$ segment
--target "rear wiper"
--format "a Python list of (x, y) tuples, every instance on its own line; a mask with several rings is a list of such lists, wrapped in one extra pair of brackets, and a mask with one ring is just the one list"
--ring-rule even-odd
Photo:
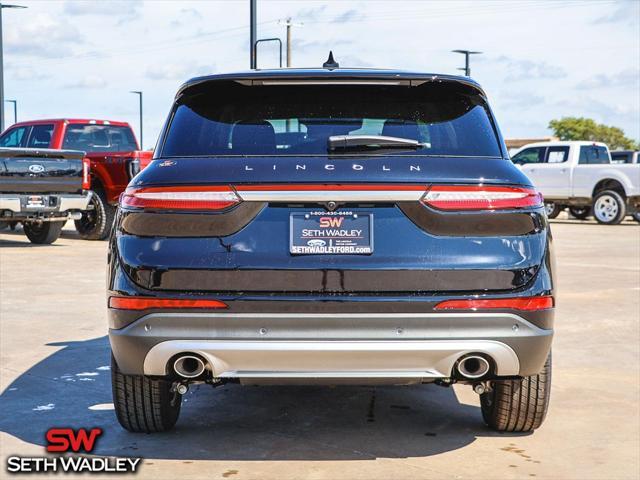
[(349, 149), (361, 147), (372, 148), (419, 148), (423, 145), (415, 140), (405, 138), (377, 135), (337, 135), (328, 137), (328, 146), (329, 150), (344, 149)]

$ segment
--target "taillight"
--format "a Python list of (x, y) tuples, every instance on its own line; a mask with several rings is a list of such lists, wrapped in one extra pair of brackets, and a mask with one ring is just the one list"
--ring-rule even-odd
[(88, 190), (91, 188), (90, 165), (90, 160), (86, 157), (82, 159), (82, 190)]
[(146, 187), (140, 188), (130, 187), (125, 190), (120, 199), (121, 207), (127, 207), (174, 210), (223, 210), (242, 201), (229, 186), (184, 186), (182, 187)]
[(530, 311), (549, 309), (554, 307), (554, 298), (551, 296), (536, 296), (532, 297), (522, 297), (494, 299), (475, 299), (447, 300), (439, 303), (433, 308), (436, 310), (473, 310), (500, 309), (510, 309)]
[(115, 309), (134, 310), (157, 309), (211, 309), (228, 308), (227, 304), (218, 300), (198, 299), (176, 299), (140, 297), (109, 297), (109, 308)]
[(514, 187), (482, 186), (432, 186), (421, 200), (425, 204), (434, 208), (444, 210), (485, 210), (508, 209), (542, 206), (543, 202), (540, 194), (535, 190), (530, 188)]

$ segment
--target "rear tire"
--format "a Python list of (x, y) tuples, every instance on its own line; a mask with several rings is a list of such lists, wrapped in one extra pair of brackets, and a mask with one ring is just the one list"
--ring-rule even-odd
[(93, 208), (90, 210), (82, 212), (82, 218), (79, 220), (75, 220), (75, 226), (81, 238), (88, 240), (102, 240), (107, 238), (110, 234), (115, 219), (116, 207), (107, 203), (106, 195), (102, 189), (94, 189), (90, 204)]
[(613, 190), (605, 190), (598, 193), (593, 200), (593, 205), (592, 209), (594, 217), (598, 223), (609, 225), (614, 225), (618, 224), (624, 219), (626, 212), (626, 203), (623, 197), (617, 192)]
[(564, 208), (558, 205), (554, 202), (545, 202), (545, 210), (549, 219), (553, 219), (557, 217), (563, 209)]
[(637, 212), (632, 214), (632, 217), (635, 221), (640, 223), (640, 212)]
[(550, 397), (552, 364), (550, 352), (543, 369), (539, 374), (516, 380), (501, 380), (493, 382), (493, 390), (480, 396), (483, 419), (486, 424), (494, 430), (506, 432), (530, 432), (540, 427), (544, 420), (547, 412)]
[(131, 432), (142, 433), (153, 433), (167, 431), (173, 428), (179, 417), (182, 396), (176, 391), (171, 391), (171, 382), (164, 380), (158, 380), (138, 375), (129, 375), (121, 373), (112, 355), (111, 367), (112, 377), (112, 391), (115, 410), (118, 421), (122, 427)]
[(591, 213), (591, 207), (570, 207), (569, 210), (570, 214), (575, 218), (576, 218), (580, 220), (584, 220), (588, 218)]
[(35, 244), (50, 244), (56, 241), (59, 237), (66, 220), (65, 221), (47, 222), (43, 222), (39, 223), (35, 222), (25, 222), (23, 225), (23, 229), (25, 234), (30, 241)]

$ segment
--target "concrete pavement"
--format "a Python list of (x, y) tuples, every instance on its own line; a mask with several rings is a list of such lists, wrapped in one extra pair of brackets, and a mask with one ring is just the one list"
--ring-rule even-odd
[(590, 222), (561, 220), (553, 222), (559, 282), (551, 407), (545, 425), (533, 434), (498, 434), (483, 426), (477, 396), (467, 387), (444, 388), (435, 386), (389, 387), (249, 387), (195, 388), (188, 393), (176, 430), (161, 435), (134, 435), (123, 431), (116, 422), (111, 401), (105, 307), (106, 242), (82, 242), (68, 225), (61, 239), (51, 246), (31, 246), (23, 235), (0, 230), (0, 429), (1, 477), (5, 478), (6, 455), (44, 455), (45, 433), (50, 426), (102, 427), (105, 432), (98, 442), (98, 455), (144, 457), (139, 478), (324, 479), (385, 479), (462, 478), (636, 479), (640, 474), (640, 225), (632, 221), (611, 228)]

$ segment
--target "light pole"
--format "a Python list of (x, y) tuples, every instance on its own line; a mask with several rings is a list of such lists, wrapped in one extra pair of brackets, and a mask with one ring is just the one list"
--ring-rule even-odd
[(18, 8), (23, 9), (28, 7), (18, 5), (14, 5), (4, 4), (0, 3), (0, 132), (4, 131), (5, 120), (4, 109), (4, 76), (3, 53), (3, 44), (2, 37), (3, 39), (2, 26), (2, 10), (6, 8)]
[(462, 70), (465, 72), (465, 76), (470, 76), (471, 71), (470, 68), (470, 55), (478, 54), (482, 54), (484, 52), (477, 51), (463, 50), (457, 49), (459, 50), (454, 50), (451, 52), (458, 53), (465, 55), (465, 67), (463, 68), (458, 68), (458, 70)]
[(14, 116), (14, 123), (17, 123), (17, 100), (5, 100), (6, 103), (11, 103), (13, 104)]
[(143, 92), (141, 91), (132, 91), (129, 93), (137, 94), (139, 97), (139, 126), (140, 142), (140, 146), (141, 150), (144, 150), (143, 145)]
[(256, 0), (249, 0), (250, 4), (250, 69), (256, 69), (257, 67), (256, 51), (257, 29), (257, 9)]
[(280, 21), (277, 23), (286, 25), (286, 66), (291, 68), (292, 64), (292, 51), (291, 30), (291, 26), (296, 26), (300, 27), (304, 25), (301, 23), (293, 23), (291, 17), (287, 17), (284, 21)]

